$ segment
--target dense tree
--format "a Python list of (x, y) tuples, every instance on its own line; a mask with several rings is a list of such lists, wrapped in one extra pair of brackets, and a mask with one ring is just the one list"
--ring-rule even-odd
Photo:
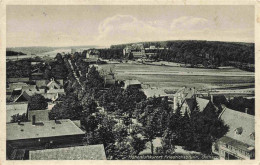
[(154, 154), (154, 150), (153, 141), (156, 137), (157, 135), (157, 130), (155, 129), (157, 126), (156, 120), (156, 116), (152, 114), (148, 117), (147, 122), (143, 129), (143, 135), (150, 143), (152, 156)]
[(175, 136), (169, 131), (171, 130), (166, 130), (162, 138), (161, 143), (162, 146), (156, 148), (156, 153), (158, 153), (160, 155), (164, 156), (171, 155), (173, 154), (175, 149), (175, 145), (174, 140), (171, 140), (175, 138), (171, 136)]
[(185, 126), (187, 127), (184, 133), (187, 133), (188, 135), (183, 134), (185, 138), (186, 137), (190, 136), (190, 138), (187, 138), (184, 144), (185, 148), (191, 150), (193, 150), (205, 153), (211, 153), (211, 147), (213, 142), (222, 137), (226, 134), (228, 130), (228, 126), (225, 125), (222, 120), (219, 119), (217, 114), (215, 110), (211, 109), (210, 109), (206, 112), (199, 112), (198, 107), (196, 104), (195, 108), (190, 115), (190, 123), (186, 123), (186, 124), (190, 124)]
[(86, 131), (86, 132), (90, 132), (92, 133), (92, 137), (94, 137), (94, 133), (96, 128), (98, 128), (98, 121), (95, 115), (91, 115), (87, 116), (81, 118), (81, 123), (84, 127)]
[(66, 78), (68, 73), (66, 72), (68, 72), (66, 66), (62, 63), (54, 62), (56, 63), (52, 63), (51, 68), (51, 72), (53, 77), (57, 79), (64, 79)]
[(23, 77), (29, 77), (31, 72), (31, 66), (30, 61), (24, 60), (19, 60), (17, 61), (8, 61), (6, 64), (6, 70), (7, 78), (12, 77), (12, 78)]
[(43, 110), (47, 108), (48, 104), (46, 99), (40, 94), (35, 94), (37, 95), (33, 95), (30, 100), (29, 103), (29, 110)]
[(21, 115), (19, 114), (18, 114), (11, 116), (11, 123), (15, 123), (20, 121), (21, 122), (27, 122), (28, 120), (26, 113), (25, 113)]
[(115, 136), (113, 133), (113, 129), (114, 127), (117, 122), (114, 120), (110, 118), (106, 115), (99, 114), (97, 117), (99, 122), (99, 125), (96, 131), (96, 138), (100, 144), (101, 143), (105, 145), (104, 146), (105, 148), (110, 145), (116, 141)]
[(99, 75), (99, 73), (95, 67), (93, 65), (92, 69), (91, 67), (87, 75), (86, 84), (86, 88), (91, 89), (91, 88), (95, 88), (99, 89), (103, 87), (104, 86), (104, 82), (103, 78)]
[(48, 68), (47, 67), (44, 71), (43, 78), (44, 76), (44, 79), (48, 80), (52, 77), (52, 73), (50, 69)]
[(132, 151), (133, 155), (137, 155), (146, 148), (146, 142), (148, 142), (144, 139), (138, 136), (136, 135), (138, 134), (133, 134), (135, 135), (131, 135), (129, 139), (129, 143), (132, 149)]
[(121, 125), (116, 125), (114, 128), (113, 133), (117, 142), (120, 143), (126, 138), (128, 134), (127, 129), (125, 126)]
[(67, 95), (61, 103), (57, 103), (52, 109), (52, 110), (49, 114), (50, 119), (52, 120), (56, 118), (57, 119), (64, 119), (79, 120), (81, 117), (83, 113), (83, 109), (78, 100), (77, 96), (72, 94), (71, 95)]
[(64, 62), (61, 54), (59, 53), (58, 52), (55, 58), (58, 64), (62, 64)]
[(255, 115), (255, 100), (253, 99), (249, 99), (241, 97), (235, 97), (229, 101), (227, 105), (228, 108), (238, 111), (242, 112), (246, 112), (246, 110), (248, 114)]

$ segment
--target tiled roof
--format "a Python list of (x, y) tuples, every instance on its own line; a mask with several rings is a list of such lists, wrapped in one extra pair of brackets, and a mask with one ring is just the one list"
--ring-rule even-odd
[(148, 89), (143, 89), (144, 94), (148, 97), (147, 98), (152, 97), (156, 96), (154, 97), (160, 97), (158, 96), (163, 97), (168, 95), (164, 92), (164, 90), (163, 89), (153, 88), (146, 88)]
[(64, 89), (49, 89), (48, 91), (47, 89), (47, 93), (54, 93), (57, 94), (55, 93), (65, 94), (65, 93)]
[(106, 157), (104, 148), (103, 144), (97, 144), (99, 145), (80, 146), (64, 148), (49, 149), (32, 151), (29, 152), (29, 159), (32, 160), (106, 160)]
[(204, 112), (205, 107), (206, 108), (210, 101), (206, 99), (196, 97), (196, 101), (199, 109), (201, 113), (203, 110)]
[(11, 83), (10, 82), (9, 87), (11, 90), (25, 88), (23, 87), (29, 86), (27, 84), (22, 82), (17, 82), (19, 83)]
[(36, 80), (36, 86), (39, 87), (46, 86), (48, 84), (48, 80)]
[(28, 86), (23, 86), (22, 89), (23, 91), (28, 90), (36, 90), (36, 85), (26, 85)]
[(26, 78), (7, 78), (7, 82), (11, 83), (14, 82), (28, 82), (29, 81), (29, 77), (24, 77)]
[(40, 90), (34, 89), (30, 89), (32, 90), (25, 90), (26, 93), (30, 96), (32, 96), (36, 94), (44, 94), (45, 92), (45, 90), (43, 89), (38, 89)]
[(138, 80), (126, 80), (124, 81), (125, 85), (129, 86), (127, 85), (137, 85), (142, 83)]
[[(219, 116), (224, 122), (226, 124), (229, 126), (229, 130), (226, 135), (227, 136), (236, 140), (252, 146), (255, 146), (255, 141), (249, 137), (253, 133), (255, 133), (255, 120), (254, 116), (244, 113), (232, 110), (228, 108), (224, 107), (224, 108), (223, 112)], [(237, 134), (236, 131), (237, 128), (241, 128), (240, 127), (242, 128), (242, 132), (241, 134)]]
[(42, 93), (44, 94), (40, 94), (46, 99), (50, 99), (54, 101), (59, 98), (59, 95), (56, 93)]
[(49, 121), (45, 121), (41, 123), (32, 126), (32, 122), (22, 122), (20, 125), (16, 123), (10, 123), (6, 124), (7, 129), (6, 138), (8, 140), (30, 139), (36, 138), (51, 137), (60, 136), (84, 134), (84, 132), (74, 124), (71, 120), (67, 119), (62, 119), (64, 120), (58, 120), (56, 124), (54, 120)]

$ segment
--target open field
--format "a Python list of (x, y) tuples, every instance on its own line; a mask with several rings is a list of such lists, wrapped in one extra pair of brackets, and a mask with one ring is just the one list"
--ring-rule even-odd
[(114, 70), (118, 79), (137, 79), (143, 83), (154, 87), (165, 88), (177, 88), (185, 86), (189, 87), (204, 88), (227, 88), (236, 87), (240, 88), (250, 87), (254, 86), (254, 73), (250, 72), (243, 71), (239, 69), (234, 68), (216, 69), (206, 69), (190, 68), (174, 67), (156, 66), (152, 65), (132, 64), (114, 64)]

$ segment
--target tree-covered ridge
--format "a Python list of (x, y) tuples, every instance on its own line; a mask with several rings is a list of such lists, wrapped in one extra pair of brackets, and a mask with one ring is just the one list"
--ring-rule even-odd
[[(188, 64), (190, 64), (194, 66), (198, 64), (203, 64), (204, 67), (213, 67), (230, 65), (238, 67), (247, 70), (253, 71), (253, 66), (249, 65), (254, 63), (254, 54), (255, 54), (254, 50), (255, 48), (254, 43), (225, 42), (211, 41), (160, 41), (156, 42), (139, 42), (144, 45), (144, 48), (149, 48), (150, 46), (154, 46), (157, 48), (167, 48), (165, 49), (156, 49), (151, 51), (158, 54), (151, 58), (156, 59), (161, 59), (166, 61), (177, 62)], [(109, 48), (114, 49), (119, 49), (123, 50), (127, 46), (133, 45), (131, 43), (129, 44), (113, 45)]]
[(27, 55), (21, 52), (11, 51), (6, 51), (6, 56), (14, 56), (25, 55)]

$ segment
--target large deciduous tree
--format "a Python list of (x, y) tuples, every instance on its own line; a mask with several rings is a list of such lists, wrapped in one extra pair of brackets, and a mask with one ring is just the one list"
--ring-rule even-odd
[(48, 104), (46, 100), (42, 95), (38, 94), (34, 95), (33, 95), (30, 100), (29, 103), (29, 110), (43, 110), (47, 108)]

